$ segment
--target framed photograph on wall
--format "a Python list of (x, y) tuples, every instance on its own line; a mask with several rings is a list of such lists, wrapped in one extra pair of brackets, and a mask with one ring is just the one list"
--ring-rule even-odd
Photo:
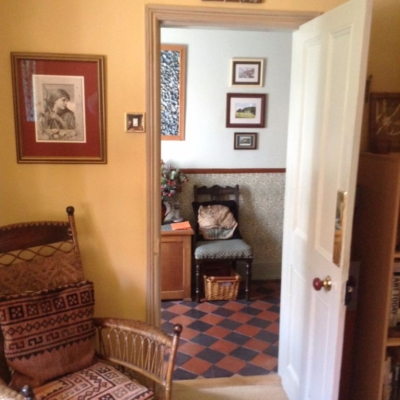
[(260, 128), (265, 127), (266, 117), (266, 94), (255, 94), (233, 93), (227, 93), (226, 127)]
[(186, 78), (186, 46), (182, 45), (161, 44), (161, 70), (160, 74), (161, 82), (161, 87), (160, 91), (161, 99), (161, 140), (184, 140), (185, 128), (185, 112)]
[(255, 150), (257, 147), (257, 133), (241, 133), (235, 132), (234, 135), (234, 149), (237, 150)]
[(264, 59), (253, 59), (239, 58), (235, 58), (231, 60), (231, 75), (230, 86), (245, 87), (262, 87), (264, 83), (263, 84), (264, 68)]
[(145, 113), (126, 113), (125, 116), (125, 131), (129, 133), (134, 132), (145, 132)]
[(369, 117), (369, 130), (370, 146), (372, 151), (385, 153), (391, 151), (396, 152), (400, 152), (400, 93), (371, 93), (369, 98), (370, 102)]
[(106, 146), (105, 87), (104, 76), (105, 56), (31, 53), (11, 53), (12, 75), (17, 151), (17, 163), (107, 163)]

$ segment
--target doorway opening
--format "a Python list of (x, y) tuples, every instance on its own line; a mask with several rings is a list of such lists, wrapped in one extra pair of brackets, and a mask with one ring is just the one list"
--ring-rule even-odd
[[(148, 6), (146, 10), (147, 34), (147, 98), (148, 124), (150, 134), (147, 139), (149, 182), (150, 199), (148, 216), (149, 238), (151, 243), (160, 243), (160, 220), (156, 216), (160, 216), (159, 183), (159, 166), (161, 157), (160, 140), (160, 90), (159, 85), (160, 63), (159, 59), (160, 49), (160, 31), (162, 26), (207, 27), (212, 27), (248, 30), (262, 30), (266, 31), (277, 30), (293, 31), (305, 22), (315, 17), (315, 13), (264, 12), (234, 9), (222, 9), (156, 6)], [(160, 256), (158, 246), (149, 246), (149, 267), (147, 273), (147, 306), (148, 320), (152, 323), (159, 325), (161, 320), (160, 311)]]

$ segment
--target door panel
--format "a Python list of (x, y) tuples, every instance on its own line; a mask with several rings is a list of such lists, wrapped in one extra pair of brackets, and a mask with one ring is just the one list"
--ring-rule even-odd
[[(344, 316), (344, 285), (348, 275), (351, 228), (366, 71), (367, 53), (372, 2), (368, 0), (352, 0), (302, 26), (293, 36), (292, 74), (289, 125), (283, 254), (281, 329), (279, 367), (283, 384), (290, 400), (336, 400), (338, 395)], [(348, 205), (345, 209), (342, 256), (338, 267), (333, 261), (337, 199), (337, 191), (346, 192)], [(328, 275), (332, 278), (332, 290), (313, 290), (313, 278), (325, 279)]]

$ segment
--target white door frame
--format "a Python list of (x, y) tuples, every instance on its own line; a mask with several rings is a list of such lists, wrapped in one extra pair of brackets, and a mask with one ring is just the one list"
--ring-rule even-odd
[(147, 5), (145, 12), (146, 53), (146, 100), (147, 122), (146, 155), (147, 200), (146, 233), (147, 250), (146, 285), (146, 317), (148, 322), (159, 327), (160, 321), (160, 234), (161, 217), (160, 178), (161, 142), (160, 117), (160, 31), (162, 26), (179, 27), (211, 27), (244, 30), (277, 31), (294, 31), (302, 24), (321, 14), (316, 12), (282, 11), (273, 11), (254, 9), (236, 9), (220, 8)]

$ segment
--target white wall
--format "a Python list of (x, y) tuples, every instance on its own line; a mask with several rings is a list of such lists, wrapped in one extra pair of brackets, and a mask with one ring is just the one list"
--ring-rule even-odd
[[(164, 161), (182, 168), (286, 168), (286, 153), (291, 55), (291, 32), (259, 32), (173, 28), (162, 28), (161, 41), (166, 44), (187, 44), (187, 90), (185, 141), (162, 141), (162, 157)], [(226, 128), (226, 93), (267, 93), (266, 128)], [(238, 88), (229, 86), (231, 58), (265, 58), (264, 88)], [(258, 150), (233, 150), (234, 132), (258, 132)]]

